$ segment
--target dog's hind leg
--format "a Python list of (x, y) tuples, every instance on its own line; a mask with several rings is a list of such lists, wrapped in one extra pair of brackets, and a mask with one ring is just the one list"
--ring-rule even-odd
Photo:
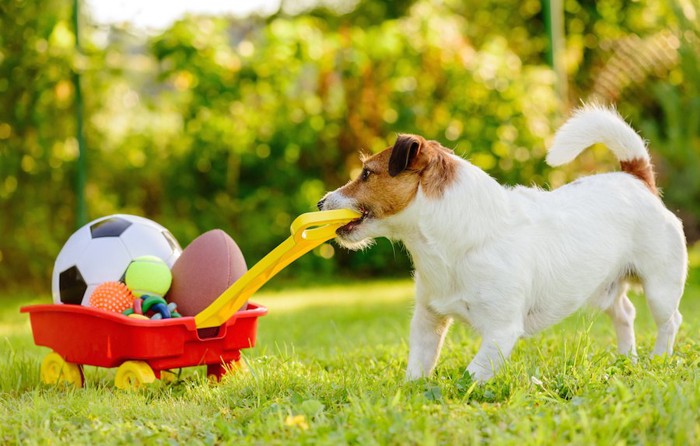
[(437, 314), (421, 303), (417, 301), (412, 320), (410, 329), (408, 365), (406, 373), (406, 379), (413, 380), (427, 376), (431, 373), (437, 361), (446, 334), (452, 319)]
[(672, 354), (676, 335), (682, 321), (682, 316), (678, 309), (679, 302), (683, 292), (683, 284), (675, 282), (661, 281), (654, 277), (644, 281), (644, 289), (648, 304), (657, 326), (657, 337), (652, 355)]
[(637, 357), (635, 342), (634, 322), (636, 314), (635, 307), (627, 296), (628, 284), (621, 280), (619, 281), (611, 292), (615, 293), (614, 300), (611, 306), (604, 311), (611, 317), (617, 336), (618, 352), (623, 355), (628, 355), (633, 358)]
[(475, 380), (483, 382), (491, 378), (498, 370), (509, 356), (517, 340), (522, 336), (523, 332), (522, 327), (513, 327), (509, 328), (503, 328), (493, 332), (483, 334), (482, 343), (479, 350), (467, 369)]
[(656, 246), (657, 255), (643, 263), (636, 265), (638, 274), (642, 280), (645, 295), (650, 309), (657, 326), (657, 337), (652, 355), (672, 354), (675, 338), (683, 318), (678, 309), (684, 289), (685, 280), (687, 275), (687, 252), (684, 246), (675, 246), (668, 242), (665, 250), (660, 246)]

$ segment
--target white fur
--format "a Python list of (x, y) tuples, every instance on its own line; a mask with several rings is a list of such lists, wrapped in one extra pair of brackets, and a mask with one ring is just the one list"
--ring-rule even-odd
[[(619, 172), (588, 176), (550, 192), (525, 187), (507, 188), (467, 161), (455, 156), (459, 167), (457, 181), (438, 198), (429, 198), (420, 189), (412, 202), (399, 213), (383, 219), (368, 219), (345, 238), (339, 238), (340, 243), (355, 248), (367, 243), (367, 239), (382, 236), (402, 241), (410, 252), (415, 266), (416, 306), (411, 328), (407, 378), (413, 379), (428, 375), (434, 368), (446, 332), (452, 319), (468, 322), (482, 337), (481, 347), (467, 369), (477, 380), (488, 380), (509, 355), (517, 340), (559, 322), (587, 303), (602, 309), (611, 316), (618, 336), (618, 348), (621, 353), (636, 355), (633, 325), (635, 310), (626, 295), (628, 278), (632, 274), (640, 279), (658, 328), (658, 337), (652, 354), (671, 353), (675, 336), (681, 321), (678, 305), (683, 292), (687, 267), (687, 252), (681, 223), (640, 180), (627, 173)], [(648, 156), (642, 140), (615, 112), (599, 108), (586, 108), (575, 115), (558, 133), (547, 161), (553, 164), (565, 163), (590, 144), (604, 141), (622, 160)], [(323, 208), (354, 207), (353, 200), (337, 191), (326, 196)]]
[(636, 158), (650, 159), (644, 142), (640, 136), (629, 126), (625, 122), (615, 110), (593, 105), (588, 105), (578, 110), (558, 131), (546, 158), (547, 163), (554, 167), (570, 162), (580, 154), (586, 148), (596, 143), (603, 143), (613, 152), (620, 161), (629, 161)]

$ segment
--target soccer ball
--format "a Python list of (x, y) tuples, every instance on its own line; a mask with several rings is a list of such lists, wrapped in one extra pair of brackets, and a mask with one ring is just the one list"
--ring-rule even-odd
[(178, 242), (166, 228), (148, 219), (132, 215), (118, 214), (97, 219), (78, 229), (68, 240), (59, 253), (55, 262), (52, 277), (52, 287), (53, 301), (58, 304), (76, 304), (89, 305), (89, 298), (95, 288), (106, 281), (122, 281), (126, 270), (133, 259), (146, 255), (154, 255), (165, 261), (170, 268), (183, 251)]

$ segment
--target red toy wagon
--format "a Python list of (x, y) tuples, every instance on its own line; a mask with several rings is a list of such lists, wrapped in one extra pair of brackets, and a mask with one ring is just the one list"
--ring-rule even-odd
[(250, 302), (246, 310), (238, 311), (252, 294), (283, 268), (318, 245), (334, 237), (336, 229), (359, 217), (356, 212), (348, 210), (336, 210), (302, 214), (291, 224), (291, 236), (262, 259), (225, 291), (210, 305), (194, 317), (157, 320), (142, 320), (99, 309), (77, 305), (46, 304), (21, 307), (21, 312), (29, 313), (35, 344), (53, 349), (44, 359), (41, 366), (41, 380), (46, 383), (66, 383), (81, 387), (84, 382), (82, 366), (117, 367), (115, 385), (120, 388), (135, 388), (161, 378), (172, 369), (192, 366), (207, 365), (207, 374), (218, 379), (240, 360), (240, 350), (254, 346), (257, 332), (257, 318), (268, 313), (265, 307)]

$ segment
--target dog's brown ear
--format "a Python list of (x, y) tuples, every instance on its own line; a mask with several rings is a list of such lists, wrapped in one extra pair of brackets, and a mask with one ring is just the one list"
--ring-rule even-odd
[(426, 141), (421, 137), (416, 135), (399, 134), (390, 154), (388, 173), (393, 177), (407, 169), (419, 154)]

